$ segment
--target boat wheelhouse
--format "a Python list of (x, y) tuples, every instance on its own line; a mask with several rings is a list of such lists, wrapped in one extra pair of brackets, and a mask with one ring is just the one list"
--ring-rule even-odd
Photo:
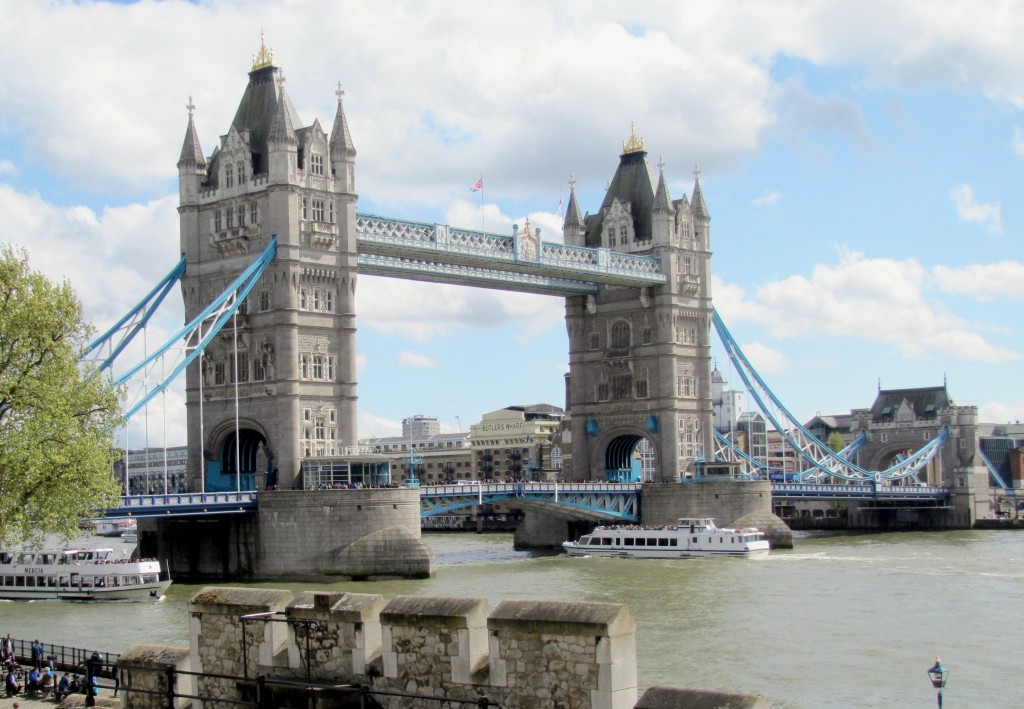
[(763, 533), (756, 528), (717, 528), (712, 518), (680, 518), (675, 525), (653, 526), (630, 525), (600, 526), (576, 541), (563, 542), (563, 547), (570, 556), (587, 556), (672, 559), (681, 558), (726, 556), (749, 557), (769, 554), (770, 546)]
[(14, 600), (133, 600), (161, 598), (171, 582), (168, 576), (163, 572), (159, 561), (146, 559), (140, 560), (121, 557), (110, 548), (78, 548), (16, 551), (0, 551), (0, 598)]

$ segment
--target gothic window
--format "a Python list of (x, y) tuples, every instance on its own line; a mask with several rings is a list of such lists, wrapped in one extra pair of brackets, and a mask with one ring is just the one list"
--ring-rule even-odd
[(320, 289), (312, 289), (312, 302), (311, 309), (314, 311), (319, 311), (321, 303), (320, 293)]
[(253, 380), (257, 382), (266, 380), (266, 372), (264, 363), (261, 357), (256, 357), (252, 359)]
[(622, 225), (619, 230), (620, 242), (622, 245), (626, 245), (628, 242), (628, 233), (626, 225)]
[(681, 271), (684, 274), (693, 274), (693, 261), (691, 256), (685, 256), (682, 258)]
[(331, 423), (335, 423), (337, 419), (337, 414), (336, 410), (332, 409), (331, 409), (329, 413), (329, 419)]
[(307, 408), (303, 410), (303, 420), (307, 422), (311, 420), (311, 410)]
[(324, 310), (328, 312), (334, 312), (334, 291), (328, 289), (324, 291)]
[(225, 368), (223, 362), (218, 362), (214, 364), (214, 385), (223, 385), (225, 382)]
[(311, 173), (317, 175), (324, 175), (323, 156), (314, 153), (310, 155), (311, 169)]
[(328, 356), (325, 361), (326, 365), (326, 379), (329, 381), (334, 381), (335, 377), (335, 357), (331, 356)]
[(253, 201), (250, 205), (249, 210), (249, 223), (254, 225), (259, 223), (259, 207), (257, 201)]
[(639, 379), (636, 383), (636, 397), (639, 399), (646, 399), (648, 396), (648, 383), (647, 379)]
[(308, 379), (310, 376), (310, 354), (302, 354), (300, 357), (300, 377), (303, 379)]
[(300, 288), (299, 295), (299, 308), (305, 310), (307, 307), (307, 290), (304, 288)]
[(612, 398), (615, 400), (626, 400), (632, 398), (632, 377), (629, 373), (617, 375), (612, 378)]
[(631, 346), (631, 337), (630, 326), (628, 322), (624, 320), (619, 320), (612, 325), (611, 336), (611, 348), (626, 348)]
[(226, 164), (225, 169), (225, 187), (229, 188), (233, 186), (234, 182), (234, 169), (232, 164)]
[(310, 374), (310, 378), (317, 380), (322, 380), (324, 377), (324, 357), (321, 355), (314, 355), (312, 358), (312, 366)]
[(237, 213), (237, 226), (242, 227), (245, 225), (245, 209), (244, 205), (239, 205)]
[(239, 357), (237, 363), (238, 368), (237, 377), (237, 381), (240, 383), (247, 383), (249, 379), (248, 362), (247, 358)]
[(653, 341), (653, 334), (651, 326), (647, 326), (642, 329), (642, 341), (644, 345), (650, 345)]
[(313, 221), (322, 222), (324, 221), (324, 200), (313, 200), (312, 204), (313, 206), (312, 211), (313, 217)]
[(214, 231), (221, 231), (223, 227), (222, 213), (221, 210), (216, 210), (214, 214)]
[(595, 332), (590, 335), (590, 350), (596, 350), (600, 348), (600, 342), (599, 333)]
[(613, 226), (609, 226), (607, 231), (608, 235), (608, 247), (616, 247), (616, 242), (615, 231)]
[(261, 312), (265, 312), (271, 309), (271, 295), (269, 289), (264, 289), (260, 291), (259, 298), (259, 309)]
[(597, 395), (596, 397), (598, 401), (607, 401), (609, 398), (609, 386), (607, 382), (597, 383)]
[(301, 207), (302, 219), (308, 219), (308, 204), (309, 200), (304, 196), (301, 201)]
[(329, 217), (328, 220), (330, 223), (334, 223), (334, 206), (333, 201), (329, 201), (328, 204)]
[(326, 432), (324, 418), (321, 416), (316, 418), (315, 425), (314, 438), (318, 440), (324, 440), (326, 436), (325, 435)]
[(226, 228), (230, 229), (234, 227), (234, 207), (227, 207), (225, 214)]
[(240, 161), (237, 164), (238, 180), (238, 184), (241, 185), (245, 184), (247, 180), (244, 163)]

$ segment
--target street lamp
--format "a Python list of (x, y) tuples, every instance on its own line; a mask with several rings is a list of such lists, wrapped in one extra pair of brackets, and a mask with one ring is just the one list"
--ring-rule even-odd
[(937, 695), (937, 702), (939, 709), (943, 707), (942, 690), (946, 684), (949, 671), (941, 665), (940, 659), (937, 657), (935, 663), (927, 672), (930, 680), (934, 688), (938, 690)]

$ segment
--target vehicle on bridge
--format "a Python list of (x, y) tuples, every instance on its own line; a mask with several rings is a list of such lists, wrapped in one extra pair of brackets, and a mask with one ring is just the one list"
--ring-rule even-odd
[(156, 560), (139, 560), (118, 557), (110, 547), (24, 551), (0, 551), (0, 598), (14, 600), (147, 600), (160, 599), (171, 583), (169, 576), (162, 571), (160, 562)]
[(771, 548), (763, 532), (755, 528), (717, 528), (712, 518), (680, 518), (676, 525), (654, 526), (644, 526), (634, 525), (597, 527), (590, 534), (582, 536), (579, 541), (565, 541), (563, 547), (570, 556), (588, 556), (638, 558), (663, 558), (668, 559), (698, 557), (734, 556), (745, 557), (767, 555)]

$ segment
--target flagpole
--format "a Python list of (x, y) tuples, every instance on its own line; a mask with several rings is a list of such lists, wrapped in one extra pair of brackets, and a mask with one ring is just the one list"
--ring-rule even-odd
[(480, 198), (481, 220), (481, 231), (485, 233), (485, 218), (483, 200), (483, 190), (484, 192), (482, 173), (481, 174), (480, 182), (481, 186), (479, 192)]

